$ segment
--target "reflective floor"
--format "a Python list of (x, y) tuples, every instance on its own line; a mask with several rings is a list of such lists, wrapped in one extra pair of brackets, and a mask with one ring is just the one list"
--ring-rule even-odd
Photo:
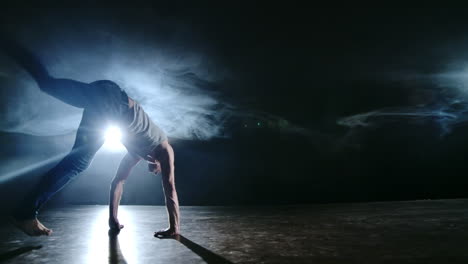
[(55, 232), (51, 237), (30, 238), (5, 223), (0, 226), (0, 262), (5, 263), (468, 263), (468, 200), (428, 201), (350, 204), (336, 204), (266, 207), (182, 207), (182, 236), (175, 239), (159, 239), (153, 237), (153, 232), (166, 226), (165, 208), (158, 206), (123, 206), (119, 212), (121, 221), (126, 227), (117, 235), (107, 233), (107, 206), (75, 206), (45, 210), (40, 219)]

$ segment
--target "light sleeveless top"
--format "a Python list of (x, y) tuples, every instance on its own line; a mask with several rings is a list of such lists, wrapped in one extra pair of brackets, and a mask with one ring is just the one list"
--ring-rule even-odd
[(135, 101), (133, 108), (129, 109), (129, 124), (123, 127), (123, 134), (122, 143), (130, 152), (136, 154), (145, 159), (147, 155), (152, 155), (153, 150), (163, 141), (167, 140), (166, 134), (151, 120), (147, 114), (139, 104), (139, 103)]

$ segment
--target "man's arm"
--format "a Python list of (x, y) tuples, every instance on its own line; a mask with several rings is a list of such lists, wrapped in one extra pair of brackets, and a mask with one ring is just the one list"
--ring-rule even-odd
[(168, 235), (172, 235), (179, 234), (180, 230), (179, 211), (179, 206), (178, 197), (175, 185), (174, 172), (165, 175), (162, 172), (162, 183), (164, 191), (165, 197), (165, 201), (168, 213), (169, 223)]
[(178, 198), (175, 185), (175, 181), (174, 152), (171, 146), (165, 141), (164, 148), (164, 152), (163, 150), (160, 157), (161, 167), (161, 178), (165, 196), (165, 200), (168, 214), (169, 222), (169, 227), (168, 229), (155, 232), (155, 237), (161, 237), (178, 235), (180, 232), (180, 220), (179, 205)]
[(135, 155), (127, 153), (122, 160), (120, 164), (116, 174), (111, 184), (110, 192), (109, 205), (109, 227), (112, 229), (122, 229), (124, 225), (120, 225), (117, 215), (118, 213), (118, 208), (123, 191), (123, 186), (125, 181), (129, 176), (131, 171), (135, 165), (139, 162), (141, 158)]

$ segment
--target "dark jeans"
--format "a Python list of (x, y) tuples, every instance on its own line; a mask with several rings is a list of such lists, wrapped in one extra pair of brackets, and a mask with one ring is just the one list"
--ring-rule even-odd
[(82, 120), (79, 126), (73, 148), (68, 155), (42, 177), (38, 185), (24, 199), (12, 214), (18, 219), (34, 219), (42, 205), (74, 178), (89, 166), (95, 154), (103, 144), (104, 140), (102, 131), (107, 121), (119, 120), (128, 113), (128, 98), (125, 92), (121, 90), (119, 86), (110, 81), (97, 81), (89, 84), (67, 79), (57, 79), (50, 76), (47, 70), (36, 56), (11, 38), (0, 36), (0, 47), (33, 77), (42, 91), (70, 105), (84, 109)]
[[(53, 168), (46, 173), (31, 193), (29, 193), (14, 212), (14, 217), (21, 220), (35, 218), (43, 204), (49, 200), (52, 196), (83, 171), (88, 168), (95, 154), (104, 143), (103, 132), (107, 117), (116, 116), (106, 112), (110, 108), (102, 107), (111, 105), (113, 103), (100, 101), (104, 93), (111, 91), (107, 98), (117, 97), (119, 101), (113, 102), (117, 109), (122, 110), (126, 108), (126, 95), (114, 83), (114, 88), (107, 89), (101, 85), (105, 84), (112, 86), (112, 82), (103, 81), (87, 84), (65, 79), (50, 79), (48, 82), (40, 84), (41, 89), (51, 95), (69, 104), (77, 107), (84, 108), (83, 116), (77, 132), (74, 145), (70, 153)], [(96, 83), (102, 84), (97, 86)]]

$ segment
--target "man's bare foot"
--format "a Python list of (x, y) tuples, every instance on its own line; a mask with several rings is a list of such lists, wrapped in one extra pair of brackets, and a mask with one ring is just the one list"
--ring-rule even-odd
[(121, 225), (117, 219), (114, 219), (110, 218), (108, 224), (109, 222), (109, 225), (110, 229), (115, 230), (120, 230), (124, 228), (124, 225)]
[(21, 230), (26, 234), (30, 236), (39, 236), (44, 235), (48, 236), (52, 234), (52, 230), (45, 227), (37, 218), (28, 220), (24, 220), (20, 221), (15, 219), (16, 218), (11, 217), (10, 219), (13, 224), (14, 225)]
[(179, 232), (174, 229), (169, 228), (167, 229), (158, 231), (154, 233), (154, 237), (162, 238), (169, 237), (174, 237), (180, 234), (179, 233)]

